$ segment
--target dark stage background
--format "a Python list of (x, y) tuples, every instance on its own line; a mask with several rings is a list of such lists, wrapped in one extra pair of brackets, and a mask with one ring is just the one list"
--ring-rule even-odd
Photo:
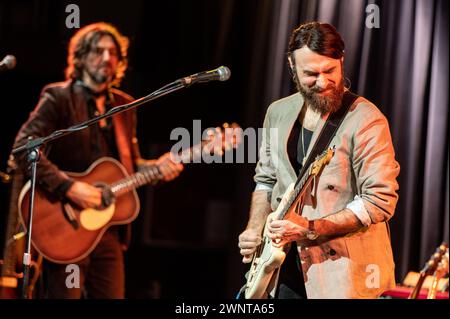
[[(448, 0), (404, 1), (322, 0), (301, 1), (237, 0), (147, 1), (8, 1), (0, 0), (0, 57), (10, 54), (17, 56), (18, 64), (14, 70), (0, 74), (1, 109), (0, 172), (5, 170), (8, 156), (16, 133), (38, 100), (40, 90), (45, 84), (63, 80), (67, 42), (76, 30), (65, 27), (67, 4), (76, 3), (80, 9), (81, 26), (98, 21), (111, 22), (130, 38), (129, 68), (121, 89), (136, 97), (141, 97), (178, 78), (225, 64), (232, 70), (230, 81), (200, 84), (140, 107), (138, 133), (143, 157), (154, 158), (169, 150), (174, 141), (169, 138), (172, 129), (183, 126), (192, 132), (192, 120), (200, 119), (204, 128), (236, 120), (242, 127), (261, 127), (267, 104), (293, 92), (285, 55), (289, 33), (299, 23), (316, 19), (334, 24), (342, 34), (347, 45), (345, 67), (354, 91), (373, 101), (389, 119), (398, 161), (401, 167), (398, 211), (391, 222), (397, 281), (402, 281), (408, 270), (419, 270), (440, 243), (448, 238)], [(157, 298), (192, 297), (233, 298), (244, 281), (245, 266), (241, 264), (237, 246), (238, 235), (245, 226), (253, 183), (254, 163), (241, 164), (188, 164), (180, 177), (171, 183), (140, 189), (141, 213), (133, 225), (133, 243), (127, 254), (127, 296), (131, 298)], [(378, 4), (381, 16), (380, 29), (365, 28), (366, 6), (371, 3)], [(8, 186), (1, 183), (0, 230), (2, 240), (8, 203)]]

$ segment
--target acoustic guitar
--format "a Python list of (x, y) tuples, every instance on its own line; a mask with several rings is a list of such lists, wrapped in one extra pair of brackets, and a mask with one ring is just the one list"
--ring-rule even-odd
[[(83, 173), (66, 172), (73, 180), (88, 183), (102, 189), (102, 207), (83, 209), (69, 201), (63, 202), (58, 200), (38, 186), (35, 192), (32, 231), (32, 244), (39, 253), (52, 262), (65, 264), (77, 262), (84, 258), (94, 249), (104, 233), (110, 226), (128, 224), (137, 218), (140, 206), (136, 188), (144, 185), (157, 183), (162, 178), (157, 166), (150, 166), (130, 176), (120, 162), (112, 158), (105, 157), (97, 160)], [(208, 139), (178, 154), (180, 160), (184, 163), (195, 161), (198, 157), (216, 152), (219, 145), (221, 150), (234, 148), (240, 143), (242, 130), (234, 122), (231, 126), (233, 134), (229, 134), (226, 129), (228, 125), (224, 125), (225, 130), (218, 128), (208, 133)], [(30, 180), (23, 187), (19, 197), (20, 221), (25, 228), (28, 215), (30, 188)]]

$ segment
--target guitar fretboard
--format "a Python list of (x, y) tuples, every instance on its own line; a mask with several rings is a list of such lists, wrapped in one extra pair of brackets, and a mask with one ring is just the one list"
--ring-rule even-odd
[[(163, 178), (162, 174), (161, 174), (157, 165), (153, 165), (155, 166), (150, 166), (117, 182), (110, 185), (110, 188), (113, 194), (117, 196), (124, 194), (137, 188), (147, 184), (155, 184)], [(178, 155), (180, 162), (187, 163), (196, 159), (200, 157), (203, 153), (203, 148), (206, 142), (204, 141), (191, 148), (184, 150)]]
[(292, 194), (289, 199), (286, 203), (281, 211), (278, 216), (278, 219), (283, 219), (287, 213), (291, 208), (291, 207), (297, 199), (306, 189), (308, 187), (314, 176), (316, 176), (323, 167), (323, 166), (328, 164), (330, 160), (334, 153), (334, 147), (325, 151), (317, 157), (315, 161), (309, 165), (305, 173), (300, 180), (297, 180)]
[(122, 179), (117, 182), (110, 185), (110, 188), (113, 194), (117, 196), (121, 195), (141, 186), (151, 183), (159, 181), (161, 178), (161, 174), (156, 166), (149, 166), (149, 167), (126, 178)]
[(307, 170), (307, 173), (302, 177), (300, 181), (297, 182), (294, 188), (293, 192), (288, 201), (278, 216), (278, 219), (283, 219), (284, 217), (290, 209), (293, 204), (299, 195), (307, 185), (306, 184), (306, 183), (311, 175), (311, 169), (313, 164), (310, 164), (310, 165)]

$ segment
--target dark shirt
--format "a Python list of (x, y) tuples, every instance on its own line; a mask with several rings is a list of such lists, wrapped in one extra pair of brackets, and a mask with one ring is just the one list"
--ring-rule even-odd
[[(85, 129), (65, 136), (42, 147), (42, 155), (38, 165), (37, 178), (37, 183), (50, 193), (60, 198), (64, 196), (72, 181), (62, 171), (77, 172), (85, 172), (93, 162), (101, 157), (108, 156), (119, 159), (114, 127), (110, 118), (106, 128), (100, 128), (99, 124), (94, 124)], [(29, 136), (38, 137), (46, 136), (56, 130), (67, 128), (92, 118), (97, 110), (94, 93), (79, 82), (69, 82), (52, 83), (43, 89), (39, 103), (17, 135), (14, 147), (24, 144)], [(109, 93), (105, 107), (106, 111), (113, 106), (129, 103), (132, 99), (119, 90), (112, 89)], [(126, 138), (131, 142), (135, 131), (134, 113), (123, 112)], [(28, 175), (28, 165), (25, 152), (16, 155), (16, 161), (23, 172)], [(138, 156), (137, 152), (132, 154), (133, 158)]]
[[(307, 298), (299, 256), (298, 255), (296, 243), (292, 242), (280, 272), (278, 287), (276, 298), (285, 299), (305, 299)], [(290, 162), (298, 176), (302, 167), (302, 163), (312, 138), (313, 132), (303, 128), (303, 130), (298, 118), (295, 122), (288, 139), (287, 146), (287, 150)]]
[[(115, 139), (114, 131), (114, 127), (112, 121), (112, 117), (106, 119), (106, 126), (102, 127), (99, 122), (91, 126), (91, 142), (92, 156), (91, 160), (94, 161), (99, 158), (104, 157), (111, 157), (119, 159), (119, 156)], [(89, 88), (83, 86), (85, 93), (86, 103), (87, 105), (89, 118), (95, 117), (99, 115), (97, 108), (95, 98), (99, 96), (93, 93)], [(112, 108), (110, 98), (109, 100), (109, 95), (105, 91), (104, 95), (106, 96), (105, 105), (105, 112), (109, 111)]]
[(290, 134), (287, 145), (287, 150), (290, 162), (296, 172), (297, 176), (302, 168), (302, 163), (306, 152), (307, 152), (313, 133), (314, 132), (303, 128), (303, 131), (299, 120), (296, 120)]

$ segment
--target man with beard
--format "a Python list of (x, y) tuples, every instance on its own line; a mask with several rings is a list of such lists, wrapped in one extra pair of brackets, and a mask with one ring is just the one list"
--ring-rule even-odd
[[(66, 70), (66, 82), (48, 84), (42, 91), (39, 103), (17, 135), (14, 147), (18, 147), (26, 142), (29, 136), (37, 137), (46, 136), (55, 130), (66, 128), (108, 111), (112, 107), (132, 102), (132, 97), (112, 87), (119, 85), (127, 67), (128, 40), (114, 26), (104, 23), (94, 23), (81, 29), (71, 38), (68, 49), (68, 66)], [(130, 174), (149, 165), (156, 166), (161, 179), (168, 181), (176, 178), (183, 168), (182, 164), (172, 162), (168, 152), (156, 160), (145, 160), (141, 158), (136, 135), (136, 116), (135, 109), (101, 120), (98, 124), (55, 141), (45, 147), (38, 165), (37, 176), (38, 185), (62, 201), (68, 200), (82, 208), (93, 208), (100, 207), (102, 202), (102, 193), (100, 189), (89, 184), (71, 179), (64, 171), (83, 172), (97, 159), (108, 156), (118, 159)], [(130, 225), (110, 227), (104, 234), (98, 244), (88, 256), (77, 263), (80, 270), (80, 286), (72, 288), (66, 287), (66, 279), (70, 273), (66, 273), (66, 265), (46, 261), (43, 268), (45, 281), (45, 298), (124, 298), (125, 288), (123, 251), (129, 243)], [(10, 161), (12, 167), (16, 163), (24, 174), (28, 174), (28, 166), (25, 153)]]
[(277, 298), (375, 298), (395, 285), (393, 259), (389, 233), (388, 220), (393, 216), (397, 200), (399, 165), (396, 161), (387, 120), (374, 104), (360, 96), (354, 101), (329, 145), (335, 146), (335, 152), (330, 162), (307, 190), (300, 209), (286, 219), (278, 220), (274, 213), (289, 184), (294, 182), (330, 114), (340, 109), (343, 97), (346, 91), (343, 84), (344, 41), (334, 27), (326, 23), (310, 22), (302, 25), (293, 32), (289, 43), (288, 60), (299, 92), (270, 104), (265, 118), (263, 138), (255, 176), (256, 187), (253, 193), (247, 228), (239, 235), (239, 247), (245, 263), (251, 262), (256, 248), (261, 242), (262, 232), (267, 219), (267, 235), (275, 247), (291, 247), (282, 265), (274, 274), (268, 295)]

